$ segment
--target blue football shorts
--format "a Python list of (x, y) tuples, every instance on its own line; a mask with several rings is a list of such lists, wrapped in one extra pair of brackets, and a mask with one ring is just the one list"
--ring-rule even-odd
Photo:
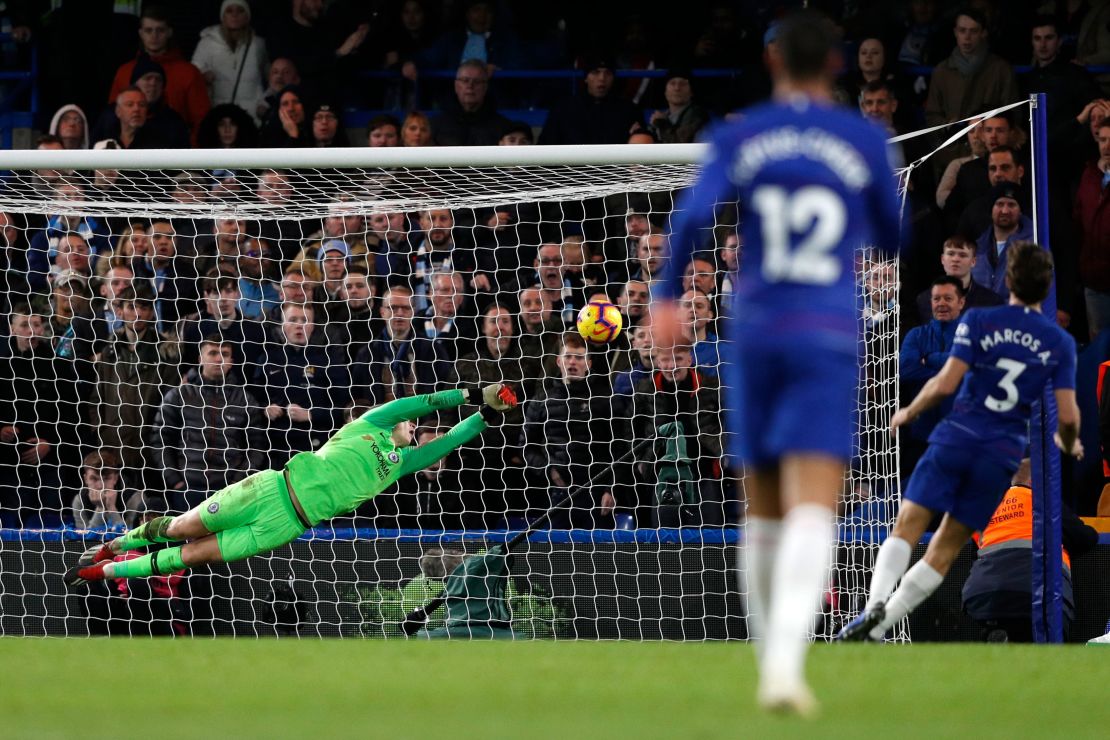
[(934, 511), (947, 513), (961, 523), (975, 530), (981, 530), (986, 526), (1010, 486), (1011, 479), (1019, 464), (987, 456), (975, 448), (938, 444), (931, 444), (916, 466), (904, 492), (904, 498)]
[(769, 342), (766, 332), (737, 332), (734, 341), (722, 346), (722, 396), (729, 433), (729, 454), (750, 466), (761, 468), (775, 466), (784, 455), (792, 453), (821, 453), (848, 461), (852, 454), (858, 415), (857, 393), (859, 377), (858, 353), (852, 341), (852, 349), (826, 347), (798, 338), (778, 338)]

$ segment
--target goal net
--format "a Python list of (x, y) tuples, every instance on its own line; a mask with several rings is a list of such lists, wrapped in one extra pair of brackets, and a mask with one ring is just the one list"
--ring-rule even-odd
[[(395, 637), (404, 614), (438, 594), (461, 558), (506, 541), (572, 489), (570, 504), (514, 551), (494, 591), (510, 608), (498, 625), (518, 637), (633, 639), (732, 639), (746, 636), (735, 563), (744, 517), (743, 475), (726, 456), (718, 366), (726, 352), (718, 329), (727, 318), (741, 253), (735, 203), (722, 203), (688, 272), (689, 351), (659, 353), (643, 327), (650, 283), (666, 262), (666, 236), (677, 198), (696, 176), (700, 145), (666, 146), (294, 151), (6, 153), (0, 200), (6, 248), (4, 297), (9, 338), (0, 421), (0, 634), (272, 634)], [(433, 467), (402, 480), (346, 516), (322, 524), (291, 544), (238, 563), (66, 591), (60, 576), (81, 551), (153, 516), (186, 510), (253, 471), (282, 467), (294, 453), (318, 449), (342, 425), (368, 408), (398, 398), (495, 382), (509, 382), (523, 389), (523, 406)], [(859, 262), (861, 371), (856, 452), (845, 485), (835, 569), (815, 634), (827, 637), (862, 603), (875, 548), (893, 519), (899, 496), (898, 450), (886, 430), (898, 398), (899, 295), (897, 262), (863, 251)], [(573, 339), (577, 312), (597, 296), (617, 304), (625, 326), (616, 341), (585, 347)], [(430, 443), (475, 407), (417, 419), (416, 444)], [(445, 625), (441, 609), (429, 626)]]

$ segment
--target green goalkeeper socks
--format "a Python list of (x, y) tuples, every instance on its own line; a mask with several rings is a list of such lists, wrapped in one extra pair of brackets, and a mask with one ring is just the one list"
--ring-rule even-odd
[(163, 516), (151, 520), (140, 526), (127, 532), (118, 539), (118, 552), (122, 552), (146, 547), (152, 544), (176, 541), (166, 534), (173, 517)]
[(153, 575), (167, 575), (188, 568), (182, 558), (182, 546), (176, 546), (144, 555), (138, 558), (112, 563), (112, 579), (145, 577)]

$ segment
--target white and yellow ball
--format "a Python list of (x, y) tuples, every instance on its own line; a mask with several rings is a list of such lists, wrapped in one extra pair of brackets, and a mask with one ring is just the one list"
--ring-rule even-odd
[(581, 336), (590, 343), (599, 344), (605, 344), (615, 339), (620, 333), (623, 327), (623, 318), (619, 308), (605, 298), (593, 298), (580, 311), (577, 318), (577, 327)]

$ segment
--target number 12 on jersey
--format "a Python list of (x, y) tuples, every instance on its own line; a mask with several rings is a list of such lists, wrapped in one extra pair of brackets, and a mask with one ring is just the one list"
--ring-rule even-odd
[(823, 186), (806, 186), (791, 192), (782, 186), (762, 185), (753, 190), (751, 205), (759, 213), (764, 252), (762, 268), (763, 278), (769, 282), (791, 282), (816, 285), (828, 285), (836, 282), (841, 275), (842, 267), (835, 251), (844, 236), (847, 223), (847, 212), (843, 200), (835, 191)]

